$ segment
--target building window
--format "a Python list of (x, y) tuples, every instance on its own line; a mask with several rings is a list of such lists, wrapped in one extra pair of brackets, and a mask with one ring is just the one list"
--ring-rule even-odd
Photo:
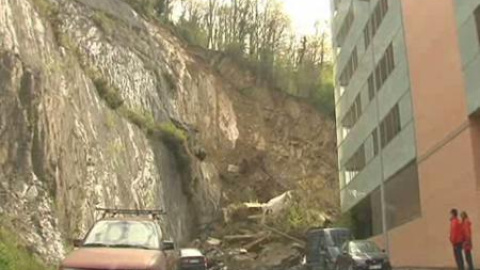
[(362, 200), (356, 205), (346, 214), (350, 217), (352, 233), (356, 239), (366, 239), (378, 235), (382, 234), (382, 212), (381, 197), (380, 188), (377, 188), (366, 197)]
[(368, 86), (369, 100), (372, 101), (374, 99), (375, 95), (375, 86), (374, 75), (373, 73), (369, 76), (368, 81)]
[(342, 47), (343, 43), (345, 40), (353, 24), (354, 19), (354, 15), (353, 4), (351, 4), (347, 14), (341, 27), (340, 28), (339, 32), (338, 32), (336, 40), (337, 40), (337, 47)]
[(382, 85), (381, 84), (381, 76), (380, 71), (381, 73), (379, 66), (377, 65), (375, 69), (374, 78), (375, 76), (375, 89), (380, 89)]
[(378, 64), (375, 67), (375, 71), (371, 73), (368, 79), (368, 86), (369, 98), (371, 102), (375, 96), (375, 92), (380, 90), (393, 72), (395, 68), (395, 62), (393, 46), (391, 43), (387, 48)]
[(388, 0), (380, 0), (375, 7), (373, 12), (370, 17), (364, 29), (365, 48), (368, 48), (373, 38), (380, 27), (381, 24), (387, 13), (389, 8), (388, 4)]
[(371, 40), (370, 41), (371, 37), (369, 23), (367, 23), (367, 25), (364, 29), (364, 38), (365, 46), (365, 50), (367, 49), (369, 45)]
[(350, 82), (350, 81), (358, 66), (358, 57), (357, 50), (356, 46), (353, 50), (351, 55), (347, 63), (340, 76), (339, 82), (341, 86), (346, 87), (347, 87)]
[(395, 62), (394, 55), (393, 46), (391, 43), (386, 50), (380, 61), (376, 66), (375, 71), (375, 87), (377, 91), (379, 91), (385, 83), (395, 68)]
[(477, 34), (477, 36), (480, 44), (480, 5), (475, 9), (474, 14), (476, 24)]
[(373, 149), (374, 157), (378, 155), (379, 151), (379, 147), (378, 132), (377, 128), (376, 127), (372, 133)]
[(365, 148), (363, 144), (359, 147), (359, 148), (354, 154), (347, 162), (344, 169), (345, 171), (345, 182), (347, 186), (363, 169), (364, 169), (366, 165)]
[[(391, 230), (412, 221), (421, 216), (421, 202), (418, 172), (416, 161), (413, 161), (395, 175), (385, 182), (385, 188), (386, 227)], [(380, 187), (370, 193), (346, 214), (350, 216), (352, 224), (352, 228), (355, 238), (364, 239), (379, 235), (383, 232), (382, 209), (381, 190)]]
[(362, 114), (362, 107), (361, 96), (362, 95), (358, 94), (354, 102), (344, 117), (342, 121), (343, 134), (345, 134), (345, 138), (347, 136), (349, 132), (354, 126), (360, 118)]
[(418, 170), (416, 161), (414, 161), (408, 165), (395, 175), (385, 182), (385, 190), (387, 226), (389, 230), (398, 227), (411, 221), (417, 218), (421, 215), (420, 192), (419, 185)]
[(401, 129), (401, 124), (400, 113), (398, 104), (396, 104), (393, 108), (387, 115), (381, 123), (380, 126), (381, 145), (383, 149), (384, 148), (400, 133)]

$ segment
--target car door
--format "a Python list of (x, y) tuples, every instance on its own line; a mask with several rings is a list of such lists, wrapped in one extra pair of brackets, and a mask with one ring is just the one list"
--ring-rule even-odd
[(348, 260), (347, 260), (349, 248), (349, 242), (345, 242), (341, 248), (341, 251), (337, 258), (337, 270), (346, 270), (348, 267)]
[(349, 270), (354, 269), (355, 263), (353, 257), (354, 243), (351, 242), (350, 241), (347, 250), (347, 252), (345, 256), (346, 268), (344, 269)]
[[(177, 250), (167, 250), (169, 251), (162, 250), (162, 252), (165, 258), (166, 262), (166, 269), (177, 269), (177, 265), (179, 256), (179, 251)], [(162, 242), (165, 241), (162, 228), (161, 227), (157, 222), (155, 222), (155, 226), (160, 243), (164, 243)]]

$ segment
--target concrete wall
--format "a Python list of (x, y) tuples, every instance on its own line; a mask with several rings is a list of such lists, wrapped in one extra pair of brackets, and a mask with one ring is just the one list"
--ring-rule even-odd
[[(472, 152), (470, 129), (466, 129), (461, 134), (440, 150), (420, 164), (419, 168), (422, 210), (422, 217), (414, 221), (389, 232), (390, 248), (393, 264), (397, 267), (419, 267), (430, 268), (434, 267), (447, 268), (454, 268), (455, 265), (451, 246), (448, 239), (449, 233), (449, 210), (454, 207), (468, 212), (474, 225), (474, 245), (480, 241), (479, 228), (480, 217), (478, 210), (480, 197), (476, 190), (475, 173)], [(475, 251), (475, 261), (480, 262), (479, 254)], [(384, 239), (379, 238), (380, 242)]]
[(471, 132), (473, 148), (473, 152), (475, 160), (474, 161), (476, 171), (477, 181), (477, 190), (479, 190), (480, 188), (480, 166), (477, 164), (480, 164), (480, 118), (477, 114), (474, 118), (473, 116), (470, 121), (471, 125)]
[[(393, 263), (398, 267), (455, 267), (451, 247), (448, 240), (449, 228), (449, 209), (458, 208), (469, 212), (474, 224), (474, 232), (480, 231), (480, 217), (478, 211), (480, 195), (477, 191), (477, 166), (475, 153), (473, 149), (476, 129), (468, 118), (469, 112), (464, 90), (465, 84), (462, 68), (462, 59), (460, 55), (454, 1), (450, 0), (402, 0), (402, 4), (405, 24), (405, 32), (409, 62), (415, 122), (416, 145), (418, 156), (422, 211), (422, 218), (389, 232)], [(479, 235), (475, 234), (474, 243), (479, 243)], [(476, 260), (480, 262), (480, 254), (476, 252)]]
[[(384, 165), (384, 175), (383, 179), (387, 179), (414, 159), (416, 154), (415, 133), (415, 128), (413, 124), (412, 103), (410, 87), (409, 69), (402, 20), (401, 6), (399, 1), (389, 1), (389, 10), (369, 47), (365, 49), (363, 31), (370, 14), (370, 10), (374, 8), (379, 0), (371, 1), (371, 6), (366, 1), (342, 1), (333, 23), (334, 31), (341, 26), (350, 5), (354, 4), (355, 22), (337, 57), (337, 77), (340, 74), (352, 50), (356, 45), (359, 59), (359, 66), (350, 83), (343, 94), (337, 87), (336, 96), (337, 104), (336, 108), (337, 116), (338, 147), (339, 167), (342, 171), (343, 166), (363, 143), (365, 146), (367, 167), (346, 187), (344, 173), (340, 171), (340, 179), (342, 210), (347, 211), (380, 185), (382, 177), (381, 178), (380, 158), (373, 155), (373, 139), (371, 134), (374, 129), (379, 127), (379, 123), (398, 102), (400, 108), (402, 131), (383, 151), (384, 160), (389, 160)], [(375, 99), (370, 102), (368, 91), (368, 79), (373, 69), (372, 49), (375, 63), (379, 62), (390, 43), (394, 45), (395, 69), (380, 91), (377, 92), (375, 97), (378, 101), (378, 107)], [(342, 138), (341, 131), (341, 122), (359, 94), (362, 98), (362, 116), (346, 138)]]
[[(480, 119), (477, 112), (480, 107), (480, 47), (472, 14), (475, 7), (480, 4), (480, 0), (391, 0), (390, 10), (374, 40), (375, 60), (379, 60), (388, 44), (393, 40), (395, 53), (396, 69), (377, 96), (379, 107), (368, 101), (367, 79), (372, 69), (371, 46), (365, 50), (362, 35), (367, 16), (360, 16), (362, 27), (352, 28), (357, 33), (345, 41), (349, 53), (356, 43), (359, 56), (360, 67), (343, 95), (337, 95), (337, 114), (339, 122), (348, 110), (358, 93), (362, 95), (362, 117), (344, 140), (339, 140), (339, 164), (343, 165), (362, 143), (366, 146), (367, 166), (347, 187), (341, 182), (342, 211), (348, 210), (378, 187), (381, 183), (380, 158), (372, 154), (371, 132), (396, 103), (400, 106), (402, 132), (383, 150), (384, 172), (383, 178), (387, 179), (413, 159), (417, 159), (420, 183), (421, 217), (388, 232), (392, 261), (395, 267), (455, 268), (451, 245), (448, 240), (449, 230), (449, 210), (454, 207), (468, 212), (474, 225), (474, 243), (480, 243)], [(477, 246), (474, 252), (476, 262), (480, 262), (480, 253)], [(378, 236), (373, 239), (384, 245), (384, 237)], [(350, 54), (339, 53), (339, 63)]]

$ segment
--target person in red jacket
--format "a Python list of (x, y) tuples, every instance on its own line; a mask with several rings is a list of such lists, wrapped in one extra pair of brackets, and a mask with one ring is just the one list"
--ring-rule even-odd
[(453, 247), (455, 260), (458, 268), (458, 270), (464, 270), (463, 248), (464, 240), (462, 223), (460, 221), (458, 217), (458, 210), (453, 208), (450, 212), (451, 216), (450, 221), (450, 241)]
[(461, 214), (462, 224), (464, 239), (464, 243), (463, 247), (465, 255), (469, 270), (474, 270), (474, 268), (472, 256), (471, 252), (473, 248), (472, 241), (472, 234), (471, 223), (466, 212), (462, 212)]

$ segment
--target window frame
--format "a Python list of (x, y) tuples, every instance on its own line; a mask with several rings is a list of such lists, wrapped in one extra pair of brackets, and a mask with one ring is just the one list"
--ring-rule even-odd
[(353, 2), (350, 6), (342, 25), (341, 25), (339, 30), (335, 38), (337, 42), (337, 47), (342, 47), (346, 37), (347, 37), (353, 25), (354, 19), (355, 21), (354, 7)]
[(480, 46), (480, 5), (478, 5), (475, 9), (473, 13), (474, 18), (476, 26), (477, 39)]
[(373, 149), (374, 157), (376, 157), (379, 153), (379, 141), (378, 130), (376, 127), (372, 132), (372, 137)]
[(380, 129), (381, 145), (382, 149), (386, 147), (400, 134), (402, 130), (401, 123), (401, 118), (399, 104), (397, 103), (389, 112), (380, 123)]
[(369, 97), (369, 101), (372, 101), (375, 97), (376, 93), (375, 86), (375, 82), (374, 73), (371, 73), (367, 81), (368, 87)]

